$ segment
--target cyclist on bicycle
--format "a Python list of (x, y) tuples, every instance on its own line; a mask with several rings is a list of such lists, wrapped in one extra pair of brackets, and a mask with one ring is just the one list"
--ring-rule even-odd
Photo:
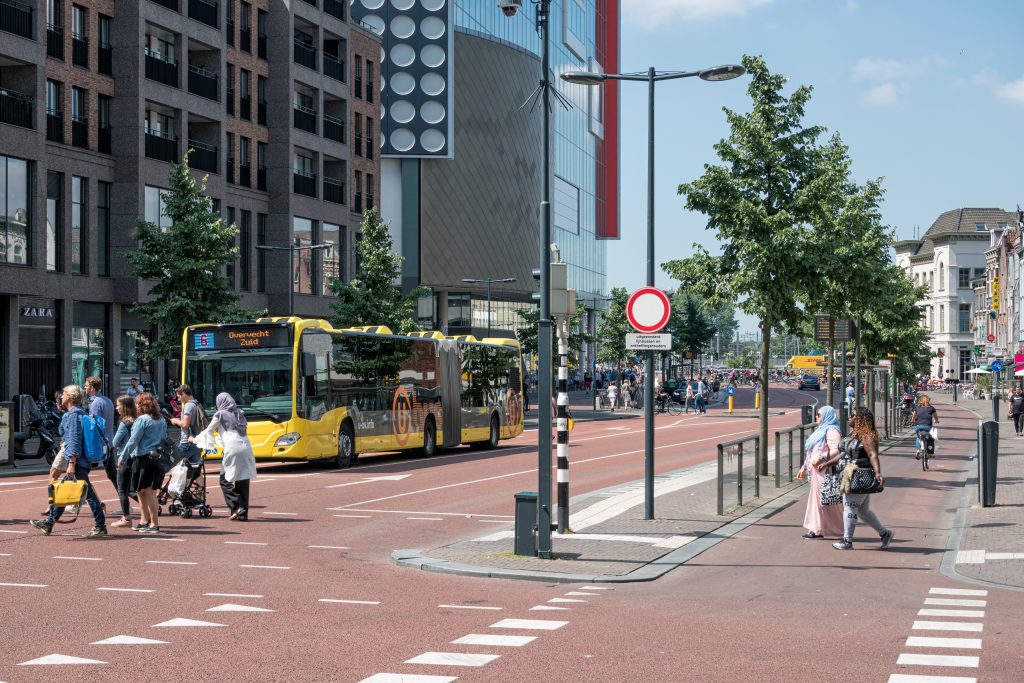
[(918, 398), (918, 404), (915, 410), (915, 419), (914, 430), (916, 434), (916, 441), (918, 452), (915, 456), (916, 459), (920, 459), (920, 455), (919, 451), (923, 448), (927, 448), (930, 437), (930, 432), (935, 424), (939, 423), (938, 415), (928, 396), (923, 395)]

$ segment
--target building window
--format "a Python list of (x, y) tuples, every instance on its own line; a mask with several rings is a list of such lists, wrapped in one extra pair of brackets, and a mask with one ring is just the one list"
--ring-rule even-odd
[(945, 291), (946, 279), (946, 273), (944, 265), (941, 261), (938, 266), (939, 291)]
[(172, 222), (170, 218), (166, 213), (166, 202), (165, 198), (167, 190), (151, 186), (145, 186), (145, 213), (144, 217), (146, 221), (151, 223), (162, 231), (167, 231), (171, 226)]
[(294, 171), (299, 174), (313, 178), (315, 174), (313, 153), (303, 149), (296, 149), (294, 157)]
[(353, 82), (354, 96), (358, 98), (362, 98), (362, 82), (363, 58), (359, 55), (355, 55), (354, 62), (354, 69)]
[(27, 265), (28, 261), (31, 231), (29, 227), (30, 220), (29, 201), (29, 166), (28, 161), (0, 155), (0, 262), (11, 264)]
[(583, 0), (563, 0), (563, 44), (580, 60), (586, 60), (586, 44), (585, 39), (587, 35), (588, 21), (586, 6)]
[(142, 330), (121, 330), (121, 359), (124, 363), (122, 372), (134, 375), (146, 375), (150, 373), (149, 361), (144, 359), (149, 346), (149, 333)]
[(87, 376), (94, 375), (102, 377), (106, 368), (106, 330), (108, 326), (107, 304), (77, 301), (73, 303), (71, 355), (72, 361), (71, 374), (73, 383), (82, 384)]
[(369, 209), (374, 208), (374, 176), (371, 174), (366, 174), (366, 208)]
[(971, 274), (970, 268), (958, 268), (958, 288), (969, 288), (970, 284)]
[(938, 322), (939, 332), (945, 332), (946, 322), (945, 316), (946, 312), (945, 305), (939, 305), (939, 318)]
[(240, 291), (250, 291), (251, 249), (251, 211), (245, 210), (239, 210), (239, 217), (240, 221), (239, 230), (239, 255)]
[(358, 113), (355, 113), (355, 121), (353, 142), (354, 148), (354, 154), (357, 156), (362, 156), (362, 140), (363, 118), (362, 114)]
[(959, 310), (958, 331), (961, 333), (970, 333), (971, 315), (971, 308), (970, 304), (959, 304)]
[(357, 170), (358, 171), (354, 171), (354, 199), (353, 210), (357, 213), (363, 213), (363, 196), (362, 191), (363, 173)]
[(370, 59), (366, 59), (365, 63), (366, 65), (366, 80), (365, 84), (366, 92), (366, 101), (372, 103), (374, 99), (374, 84), (373, 63)]
[(976, 231), (982, 232), (987, 230), (986, 224), (982, 223), (976, 223), (975, 226)]
[[(292, 261), (294, 270), (292, 278), (293, 292), (307, 294), (313, 294), (314, 272), (314, 255), (316, 250), (307, 248), (303, 249), (297, 248), (294, 253)], [(293, 217), (293, 247), (308, 247), (314, 243), (314, 233), (316, 222), (305, 218)]]
[(100, 276), (110, 276), (110, 216), (111, 192), (112, 184), (107, 182), (99, 181), (97, 187), (97, 271)]
[(933, 329), (933, 317), (932, 313), (933, 309), (930, 305), (927, 309), (927, 329), (931, 332)]
[(974, 279), (986, 278), (986, 268), (974, 268)]
[(87, 257), (86, 240), (88, 232), (86, 223), (87, 213), (87, 179), (77, 176), (72, 176), (72, 182), (71, 197), (72, 201), (71, 212), (71, 227), (72, 253), (71, 272), (75, 274), (82, 274), (87, 273)]
[(580, 226), (580, 193), (579, 188), (556, 175), (554, 179), (554, 194), (553, 219), (555, 227), (573, 234), (579, 234)]
[[(263, 294), (266, 290), (266, 271), (265, 250), (257, 250), (257, 291)], [(266, 245), (266, 231), (267, 215), (258, 212), (257, 217), (257, 236), (256, 234), (257, 245)]]
[(365, 157), (368, 159), (373, 159), (373, 118), (367, 115), (366, 120), (366, 150)]
[(62, 202), (63, 174), (54, 172), (47, 172), (47, 179), (46, 267), (48, 271), (62, 271), (63, 264), (61, 256), (61, 250), (63, 239), (63, 209)]
[(342, 242), (342, 231), (339, 225), (324, 223), (322, 227), (322, 243), (332, 245), (331, 247), (321, 250), (322, 258), (322, 295), (332, 295), (332, 283), (336, 280), (343, 281), (343, 264), (344, 246)]

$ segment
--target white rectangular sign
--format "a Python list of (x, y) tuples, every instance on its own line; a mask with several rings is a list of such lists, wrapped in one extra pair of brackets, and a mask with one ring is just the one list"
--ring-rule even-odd
[(626, 335), (626, 345), (627, 349), (640, 351), (659, 350), (671, 350), (671, 334), (650, 334), (630, 333)]

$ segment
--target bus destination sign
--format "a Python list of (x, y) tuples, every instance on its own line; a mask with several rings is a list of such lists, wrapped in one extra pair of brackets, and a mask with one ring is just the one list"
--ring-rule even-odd
[(193, 330), (190, 341), (191, 350), (199, 351), (245, 349), (291, 347), (291, 342), (288, 327), (225, 327)]

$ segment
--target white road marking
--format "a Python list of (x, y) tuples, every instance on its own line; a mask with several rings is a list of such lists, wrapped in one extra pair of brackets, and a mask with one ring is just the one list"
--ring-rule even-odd
[(918, 611), (918, 616), (945, 617), (983, 618), (985, 615), (985, 610), (964, 610), (942, 609), (922, 609)]
[(55, 556), (51, 559), (75, 560), (86, 561), (102, 561), (103, 558), (94, 557), (72, 556)]
[(585, 603), (588, 601), (579, 599), (567, 598), (563, 598), (558, 597), (547, 600), (552, 603)]
[(211, 592), (209, 593), (204, 593), (203, 596), (218, 597), (248, 598), (259, 599), (257, 598), (262, 598), (265, 596), (258, 594), (245, 594), (223, 593), (215, 593)]
[(341, 518), (370, 518), (373, 516), (367, 515), (355, 515), (339, 514), (335, 514), (334, 517)]
[(266, 516), (297, 516), (299, 513), (291, 512), (260, 512), (261, 515)]
[(162, 536), (142, 536), (142, 540), (156, 541), (175, 542), (183, 542), (187, 539), (182, 538), (178, 538)]
[(139, 637), (124, 635), (120, 635), (91, 643), (93, 645), (140, 645), (163, 644), (168, 644), (168, 641), (157, 640)]
[(107, 663), (99, 660), (83, 658), (60, 654), (52, 654), (18, 664), (18, 666), (49, 665), (64, 665), (87, 664), (105, 664)]
[(583, 592), (579, 591), (571, 591), (564, 594), (570, 596), (583, 596), (594, 597), (600, 594)]
[(345, 550), (350, 549), (349, 547), (341, 546), (312, 545), (309, 545), (308, 548), (319, 549), (336, 549), (340, 550), (345, 549)]
[(901, 653), (896, 664), (903, 665), (940, 666), (945, 667), (962, 667), (979, 668), (979, 657), (973, 656), (938, 655), (920, 654), (911, 654)]
[(163, 627), (223, 627), (227, 625), (217, 623), (198, 620), (185, 618), (175, 618), (170, 620), (153, 625), (152, 628)]
[(408, 517), (405, 519), (409, 520), (432, 521), (443, 521), (443, 518), (439, 517)]
[(984, 607), (988, 604), (986, 600), (964, 599), (926, 598), (923, 604), (930, 605), (968, 607)]
[(522, 647), (536, 639), (538, 636), (526, 636), (487, 634), (469, 634), (450, 642), (454, 644), (477, 645), (485, 646), (516, 647)]
[(929, 594), (938, 595), (978, 596), (987, 596), (988, 591), (984, 590), (949, 588), (939, 588), (933, 587), (929, 589)]
[(922, 675), (892, 674), (888, 680), (888, 683), (976, 683), (977, 679), (973, 677), (926, 676)]
[(289, 566), (280, 566), (264, 565), (260, 565), (240, 564), (239, 567), (244, 568), (274, 569), (279, 570), (287, 570), (292, 568)]
[(331, 489), (381, 481), (398, 481), (410, 477), (412, 474), (401, 474), (397, 475), (387, 475), (364, 478), (359, 481), (347, 482), (326, 486), (327, 489)]
[(503, 608), (496, 606), (487, 606), (467, 605), (439, 604), (439, 608), (459, 609), (476, 610), (482, 610), (499, 611)]
[(587, 586), (583, 586), (579, 587), (579, 590), (592, 590), (597, 591), (610, 590), (614, 590), (614, 588), (605, 586), (593, 585), (589, 585)]
[(317, 600), (320, 602), (326, 603), (349, 604), (378, 605), (381, 603), (378, 601), (357, 600), (339, 599), (322, 599)]
[(985, 552), (985, 560), (1015, 560), (1024, 559), (1024, 553), (1014, 553), (1010, 552), (1004, 553), (997, 553)]
[(197, 562), (185, 561), (159, 561), (147, 560), (146, 563), (155, 564), (180, 565), (194, 566), (198, 564)]
[(500, 655), (435, 652), (426, 652), (422, 654), (405, 661), (406, 664), (423, 664), (449, 666), (458, 666), (479, 667), (489, 663), (500, 657)]
[(569, 611), (571, 608), (546, 605), (539, 605), (532, 607), (527, 611)]
[(260, 607), (227, 603), (229, 604), (226, 604), (207, 609), (206, 612), (273, 612), (276, 610)]
[(95, 589), (98, 591), (117, 592), (142, 593), (151, 593), (156, 592), (152, 589), (123, 588), (111, 587), (99, 587)]
[(503, 524), (508, 524), (512, 522), (512, 520), (503, 520), (483, 519), (477, 520), (482, 523)]
[(336, 506), (338, 507), (325, 508), (329, 511), (366, 512), (372, 513), (393, 514), (413, 515), (426, 514), (470, 518), (487, 518), (514, 521), (514, 515), (505, 515), (474, 513), (450, 512), (443, 512), (416, 510), (389, 510), (370, 508), (354, 508), (347, 506)]
[(957, 552), (955, 563), (959, 564), (985, 564), (985, 550), (962, 550)]
[(538, 620), (518, 619), (505, 619), (491, 625), (490, 628), (502, 628), (532, 630), (556, 630), (564, 626), (570, 622), (566, 621)]
[(970, 632), (982, 632), (984, 623), (958, 622), (915, 621), (911, 629), (918, 630), (955, 631)]
[(8, 583), (0, 582), (0, 586), (13, 587), (45, 588), (49, 586), (42, 584), (18, 583)]
[(266, 546), (269, 544), (266, 542), (253, 542), (231, 541), (225, 541), (224, 544), (237, 545), (264, 546)]
[(9, 553), (0, 553), (0, 556), (7, 557), (11, 556), (11, 554)]
[(44, 483), (49, 483), (49, 480), (31, 480), (27, 481), (8, 482), (0, 483), (0, 487), (7, 486), (16, 486), (29, 484)]
[(452, 683), (457, 680), (457, 677), (443, 676), (423, 675), (384, 673), (377, 673), (359, 682), (360, 683)]
[(913, 647), (948, 648), (961, 649), (981, 649), (982, 645), (982, 639), (963, 638), (912, 637), (907, 638), (906, 646)]
[(27, 531), (17, 530), (0, 530), (0, 533), (11, 534), (17, 534), (21, 535), (29, 533)]

